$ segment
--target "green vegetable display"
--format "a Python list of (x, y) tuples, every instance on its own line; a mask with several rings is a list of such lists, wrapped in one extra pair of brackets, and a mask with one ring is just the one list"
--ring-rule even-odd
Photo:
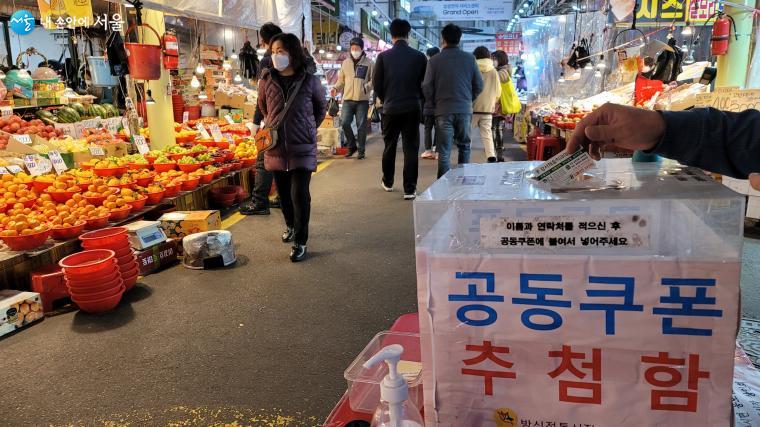
[(188, 156), (183, 156), (178, 162), (178, 164), (197, 164), (197, 162), (195, 158)]
[(156, 159), (154, 163), (159, 164), (164, 164), (175, 163), (174, 161), (170, 159), (166, 156), (164, 155), (162, 155)]
[(171, 154), (182, 154), (187, 152), (188, 151), (184, 148), (180, 146), (176, 145), (172, 145), (165, 148), (164, 147), (164, 152)]

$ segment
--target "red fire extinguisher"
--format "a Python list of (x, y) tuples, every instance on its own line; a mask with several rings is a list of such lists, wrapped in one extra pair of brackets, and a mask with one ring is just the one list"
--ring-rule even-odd
[(732, 17), (722, 13), (718, 13), (712, 29), (711, 44), (711, 54), (715, 56), (727, 54), (731, 30), (731, 26), (733, 23), (734, 31), (734, 36), (738, 38), (736, 35), (736, 27)]
[(163, 51), (163, 60), (164, 68), (168, 70), (177, 70), (179, 63), (179, 49), (177, 36), (173, 30), (167, 30), (162, 39)]

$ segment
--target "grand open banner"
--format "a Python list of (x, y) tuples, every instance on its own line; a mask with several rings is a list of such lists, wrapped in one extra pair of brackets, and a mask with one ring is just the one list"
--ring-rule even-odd
[(498, 20), (506, 20), (510, 19), (513, 6), (513, 1), (478, 0), (472, 1), (417, 1), (412, 3), (412, 14), (415, 15), (434, 17), (441, 21), (456, 21), (487, 20), (491, 21)]

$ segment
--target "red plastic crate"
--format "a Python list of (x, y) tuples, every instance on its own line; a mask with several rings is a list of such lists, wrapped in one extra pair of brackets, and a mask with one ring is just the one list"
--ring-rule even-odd
[(69, 296), (68, 290), (65, 283), (64, 274), (61, 268), (56, 265), (50, 265), (31, 273), (31, 290), (40, 294), (44, 313), (52, 312), (53, 303), (58, 300)]

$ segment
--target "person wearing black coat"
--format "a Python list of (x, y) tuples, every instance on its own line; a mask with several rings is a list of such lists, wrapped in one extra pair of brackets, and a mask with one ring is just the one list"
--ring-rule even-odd
[(382, 173), (381, 186), (387, 192), (393, 191), (396, 151), (399, 135), (401, 136), (404, 155), (403, 186), (405, 200), (413, 200), (416, 196), (416, 190), (418, 174), (419, 131), (423, 96), (421, 87), (427, 64), (424, 54), (410, 47), (407, 42), (411, 26), (407, 20), (394, 19), (390, 26), (393, 48), (380, 54), (376, 61), (373, 79), (373, 87), (376, 95), (383, 104), (382, 131), (385, 145), (382, 162)]

